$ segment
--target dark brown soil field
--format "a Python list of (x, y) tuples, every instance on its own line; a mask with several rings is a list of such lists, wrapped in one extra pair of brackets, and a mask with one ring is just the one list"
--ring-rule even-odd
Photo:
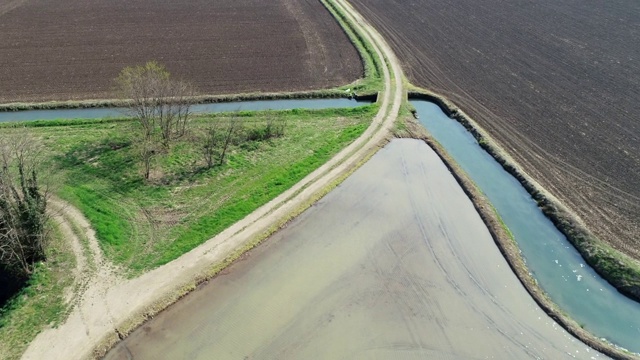
[(412, 82), (446, 96), (477, 121), (537, 180), (578, 214), (598, 237), (640, 260), (640, 3), (636, 0), (540, 0), (536, 1), (474, 0), (418, 0), (409, 2), (401, 0), (351, 0), (355, 7), (380, 30), (394, 48)]
[(113, 80), (123, 67), (155, 60), (167, 66), (171, 73), (194, 83), (202, 93), (212, 94), (263, 91), (288, 91), (324, 88), (350, 83), (363, 75), (363, 68), (356, 50), (335, 20), (318, 0), (182, 0), (144, 0), (140, 1), (118, 0), (101, 1), (93, 0), (9, 0), (0, 2), (0, 102), (80, 99), (113, 97)]

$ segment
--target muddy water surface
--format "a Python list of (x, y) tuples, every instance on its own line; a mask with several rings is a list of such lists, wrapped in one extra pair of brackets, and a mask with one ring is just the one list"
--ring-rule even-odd
[(539, 309), (510, 270), (470, 202), (441, 161), (427, 145), (417, 140), (394, 140), (336, 189), (241, 261), (140, 328), (108, 354), (107, 359), (426, 359), (454, 359), (597, 358), (601, 357), (561, 329)]

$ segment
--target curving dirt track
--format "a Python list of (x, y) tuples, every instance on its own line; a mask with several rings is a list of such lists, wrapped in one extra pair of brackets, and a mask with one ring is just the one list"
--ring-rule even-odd
[(0, 102), (113, 98), (113, 80), (123, 67), (156, 60), (166, 65), (171, 73), (194, 83), (202, 93), (213, 94), (264, 91), (293, 91), (326, 88), (349, 83), (361, 77), (363, 69), (358, 53), (333, 17), (318, 0), (219, 0), (215, 1), (193, 0), (180, 1), (162, 0), (138, 1), (119, 0), (103, 1), (65, 0), (56, 1), (34, 0), (11, 0), (0, 3)]
[(494, 0), (484, 1), (464, 0), (452, 2), (443, 0), (421, 0), (409, 2), (398, 0), (350, 0), (361, 13), (373, 22), (393, 47), (411, 81), (449, 98), (487, 130), (530, 175), (579, 215), (596, 235), (632, 257), (640, 258), (640, 102), (640, 4), (633, 0), (602, 1), (546, 0), (529, 2)]

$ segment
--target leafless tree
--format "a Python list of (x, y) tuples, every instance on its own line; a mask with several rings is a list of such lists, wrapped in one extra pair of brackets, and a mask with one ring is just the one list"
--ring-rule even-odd
[(207, 168), (211, 168), (214, 164), (214, 158), (217, 154), (219, 145), (221, 141), (221, 132), (219, 129), (219, 121), (214, 120), (205, 128), (204, 133), (202, 144), (202, 150), (203, 154), (206, 164)]
[(45, 260), (45, 251), (47, 243), (47, 205), (48, 191), (42, 186), (39, 176), (39, 171), (41, 147), (39, 142), (26, 132), (0, 137), (0, 266), (20, 277), (25, 277), (32, 273), (35, 262)]
[(222, 142), (222, 149), (221, 149), (218, 163), (221, 165), (223, 164), (228, 148), (236, 134), (239, 130), (241, 126), (241, 122), (239, 118), (234, 116), (229, 119), (227, 128), (224, 134), (224, 138)]
[(131, 114), (138, 120), (142, 128), (142, 138), (140, 142), (140, 153), (142, 158), (144, 178), (149, 180), (153, 158), (160, 153), (159, 145), (161, 144), (164, 149), (168, 149), (173, 141), (183, 136), (187, 133), (191, 112), (191, 107), (195, 90), (189, 83), (171, 79), (169, 72), (161, 65), (153, 61), (141, 66), (128, 67), (122, 70), (116, 81), (123, 97), (129, 100)]
[(157, 133), (160, 142), (166, 147), (170, 146), (171, 141), (182, 136), (186, 133), (189, 120), (191, 107), (195, 90), (189, 83), (171, 79), (169, 72), (161, 65), (153, 61), (141, 66), (136, 66), (124, 68), (116, 80), (122, 96), (129, 100), (131, 114), (139, 121), (143, 129), (144, 140), (152, 140)]

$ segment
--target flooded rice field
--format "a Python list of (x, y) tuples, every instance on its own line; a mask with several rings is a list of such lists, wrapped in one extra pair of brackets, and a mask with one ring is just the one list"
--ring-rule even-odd
[(228, 268), (225, 272), (142, 326), (107, 355), (106, 359), (401, 359), (566, 358), (594, 359), (603, 357), (568, 334), (539, 309), (507, 265), (470, 201), (436, 154), (423, 141), (395, 139), (337, 188), (240, 261)]

